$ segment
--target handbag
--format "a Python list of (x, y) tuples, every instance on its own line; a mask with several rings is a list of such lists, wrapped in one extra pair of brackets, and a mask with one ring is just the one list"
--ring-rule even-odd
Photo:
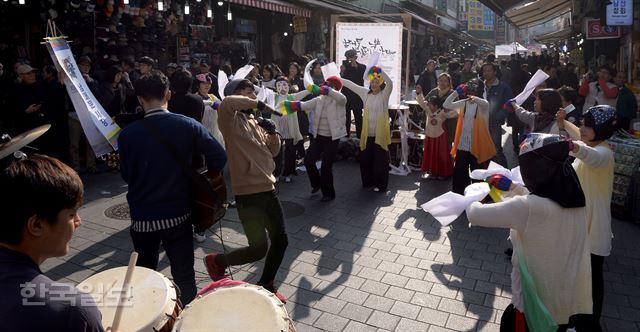
[(183, 172), (189, 179), (190, 185), (191, 221), (194, 227), (194, 232), (199, 233), (208, 229), (218, 221), (223, 218), (226, 213), (227, 207), (226, 201), (227, 197), (226, 185), (222, 174), (218, 173), (214, 177), (210, 178), (204, 175), (205, 171), (199, 172), (186, 164), (179, 156), (173, 145), (163, 138), (158, 129), (146, 119), (141, 119), (142, 123), (154, 139), (163, 146), (173, 159), (181, 168)]

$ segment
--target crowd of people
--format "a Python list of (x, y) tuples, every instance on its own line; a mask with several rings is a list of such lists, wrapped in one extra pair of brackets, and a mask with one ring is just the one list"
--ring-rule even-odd
[[(395, 86), (385, 71), (376, 66), (368, 68), (357, 61), (357, 51), (349, 50), (341, 64), (340, 75), (323, 76), (321, 60), (308, 64), (311, 82), (304, 82), (303, 63), (291, 62), (285, 74), (276, 64), (253, 64), (253, 70), (244, 77), (235, 77), (230, 66), (219, 67), (230, 81), (223, 87), (208, 62), (195, 59), (187, 69), (172, 63), (161, 72), (149, 56), (98, 69), (89, 57), (78, 58), (78, 67), (93, 94), (110, 116), (123, 128), (119, 138), (119, 163), (115, 163), (129, 189), (127, 196), (132, 220), (130, 233), (140, 266), (157, 269), (160, 245), (169, 257), (172, 276), (180, 289), (181, 302), (186, 305), (196, 297), (193, 238), (204, 242), (205, 234), (193, 232), (189, 191), (191, 170), (203, 170), (209, 179), (228, 172), (234, 199), (226, 203), (236, 209), (248, 240), (248, 247), (224, 253), (210, 253), (203, 259), (209, 275), (215, 282), (224, 278), (227, 268), (267, 258), (258, 283), (286, 303), (274, 282), (288, 244), (283, 211), (275, 187), (277, 181), (291, 182), (304, 164), (312, 194), (321, 193), (323, 203), (336, 199), (332, 168), (340, 142), (354, 138), (358, 143), (362, 186), (383, 194), (389, 189), (389, 148), (392, 143), (388, 101)], [(491, 204), (474, 203), (466, 212), (471, 225), (512, 228), (513, 302), (503, 317), (504, 327), (530, 317), (520, 280), (530, 274), (538, 287), (540, 300), (559, 325), (599, 327), (603, 296), (603, 260), (611, 251), (611, 220), (610, 205), (613, 180), (613, 153), (605, 141), (618, 129), (627, 129), (638, 110), (634, 95), (624, 86), (624, 73), (613, 73), (610, 67), (600, 66), (596, 78), (588, 72), (579, 80), (572, 63), (560, 64), (557, 58), (546, 53), (538, 57), (514, 55), (498, 62), (492, 54), (481, 60), (429, 59), (415, 83), (416, 100), (425, 113), (422, 169), (425, 178), (452, 179), (452, 191), (461, 195), (472, 182), (469, 171), (488, 167), (490, 160), (508, 168), (502, 141), (504, 123), (512, 128), (513, 147), (519, 160), (525, 188), (504, 177), (492, 177), (486, 181), (506, 193), (504, 201)], [(83, 160), (87, 172), (98, 171), (94, 154), (82, 133), (82, 127), (53, 66), (47, 66), (40, 72), (26, 63), (15, 64), (16, 77), (0, 74), (5, 109), (0, 126), (12, 135), (48, 123), (52, 129), (33, 145), (39, 152), (65, 161), (75, 172), (51, 157), (32, 157), (17, 161), (2, 172), (2, 210), (12, 210), (11, 226), (0, 239), (0, 253), (6, 262), (34, 258), (27, 274), (51, 282), (37, 268), (46, 258), (64, 255), (66, 250), (46, 250), (45, 239), (63, 231), (40, 226), (43, 221), (50, 226), (65, 218), (66, 246), (80, 221), (77, 215), (83, 187), (77, 175)], [(514, 100), (538, 68), (550, 77), (520, 106)], [(18, 203), (38, 191), (51, 194), (43, 208)], [(76, 320), (92, 320), (95, 312), (79, 314)], [(16, 190), (20, 197), (7, 194)]]

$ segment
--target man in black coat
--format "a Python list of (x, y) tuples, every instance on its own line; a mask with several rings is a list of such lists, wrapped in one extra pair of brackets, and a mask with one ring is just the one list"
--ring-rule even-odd
[(432, 59), (427, 61), (425, 70), (421, 73), (416, 84), (416, 94), (422, 94), (424, 95), (428, 93), (437, 86), (437, 79), (435, 70), (436, 68), (436, 61)]
[(168, 103), (169, 109), (172, 113), (177, 113), (191, 118), (199, 122), (202, 122), (204, 111), (203, 99), (192, 93), (190, 93), (193, 80), (190, 72), (183, 70), (177, 70), (172, 76), (170, 80), (172, 95)]
[[(353, 112), (356, 128), (357, 137), (360, 138), (362, 128), (363, 112), (363, 102), (359, 96), (347, 88), (343, 88), (342, 93), (347, 97), (346, 112), (346, 125), (347, 137), (349, 137), (351, 125), (351, 112)], [(357, 50), (352, 49), (345, 52), (345, 57), (347, 59), (343, 61), (341, 68), (341, 76), (359, 85), (364, 86), (364, 73), (366, 69), (366, 66), (357, 62)]]

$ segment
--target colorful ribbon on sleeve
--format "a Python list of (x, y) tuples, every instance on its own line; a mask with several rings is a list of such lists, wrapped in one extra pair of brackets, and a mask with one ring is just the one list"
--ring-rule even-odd
[(280, 113), (284, 114), (285, 115), (289, 115), (302, 110), (301, 102), (299, 101), (284, 101), (281, 105), (280, 109)]
[(307, 87), (307, 91), (314, 95), (319, 95), (320, 93), (320, 87), (317, 85), (313, 84), (309, 84)]

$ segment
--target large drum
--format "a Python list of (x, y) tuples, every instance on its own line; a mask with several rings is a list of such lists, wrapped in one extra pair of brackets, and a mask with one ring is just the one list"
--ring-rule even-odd
[(409, 107), (405, 105), (397, 104), (393, 104), (395, 105), (390, 105), (388, 109), (391, 122), (391, 128), (392, 130), (396, 130), (398, 129), (400, 125), (399, 120), (401, 113), (403, 114), (407, 114)]
[(426, 116), (423, 109), (420, 106), (417, 101), (406, 101), (405, 103), (409, 108), (408, 126), (408, 130), (420, 130), (425, 128), (426, 120)]
[[(135, 267), (129, 288), (126, 292), (126, 300), (123, 306), (123, 311), (119, 331), (135, 331), (148, 332), (158, 331), (167, 332), (171, 330), (177, 317), (181, 310), (175, 285), (163, 275), (150, 269), (142, 267)], [(111, 269), (98, 273), (88, 278), (78, 285), (79, 290), (90, 294), (96, 303), (98, 308), (102, 315), (102, 324), (106, 327), (112, 324), (120, 296), (122, 289), (127, 267), (125, 266)]]
[(206, 287), (207, 292), (202, 295), (198, 295), (194, 301), (187, 305), (178, 318), (173, 330), (175, 332), (209, 331), (234, 332), (261, 331), (270, 332), (296, 332), (293, 324), (283, 303), (272, 293), (259, 286), (227, 279), (223, 279)]

